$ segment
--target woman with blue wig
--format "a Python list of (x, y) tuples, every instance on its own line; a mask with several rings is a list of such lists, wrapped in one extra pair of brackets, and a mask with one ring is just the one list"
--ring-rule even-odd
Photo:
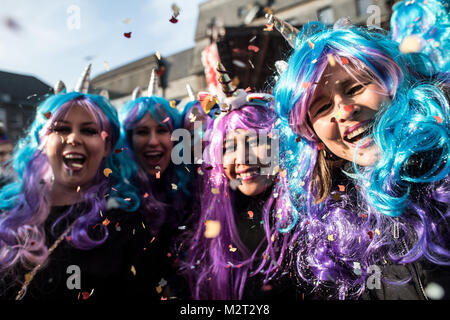
[(134, 186), (139, 190), (140, 204), (140, 213), (144, 216), (146, 230), (153, 239), (148, 249), (153, 252), (153, 283), (150, 287), (157, 288), (158, 293), (165, 298), (183, 298), (184, 294), (182, 280), (175, 275), (176, 264), (179, 260), (176, 255), (175, 240), (180, 233), (189, 226), (189, 222), (192, 215), (192, 192), (193, 188), (192, 171), (189, 163), (175, 164), (172, 160), (172, 151), (175, 143), (171, 140), (174, 130), (183, 128), (182, 117), (179, 111), (163, 98), (153, 94), (157, 86), (157, 80), (153, 69), (148, 90), (145, 96), (138, 97), (141, 90), (138, 86), (133, 93), (132, 99), (121, 108), (119, 115), (121, 126), (121, 134), (125, 144), (122, 149), (133, 160), (121, 168), (123, 176)]
[(51, 300), (83, 300), (124, 299), (138, 296), (147, 289), (140, 277), (146, 268), (141, 266), (144, 261), (145, 247), (149, 241), (142, 227), (142, 218), (135, 212), (140, 203), (136, 190), (121, 177), (119, 167), (127, 165), (122, 154), (114, 151), (120, 137), (120, 127), (116, 111), (105, 97), (86, 93), (90, 68), (89, 64), (74, 91), (66, 94), (65, 85), (60, 81), (55, 88), (55, 93), (44, 100), (37, 109), (36, 117), (24, 138), (20, 140), (14, 152), (12, 164), (18, 180), (3, 187), (0, 194), (0, 291), (0, 299)]
[[(449, 176), (449, 103), (444, 91), (448, 84), (439, 77), (426, 56), (417, 53), (403, 54), (399, 51), (398, 44), (381, 32), (353, 26), (347, 19), (341, 19), (333, 27), (313, 22), (305, 25), (300, 32), (271, 15), (271, 21), (284, 35), (294, 49), (288, 60), (288, 67), (277, 82), (275, 89), (276, 108), (284, 127), (281, 163), (289, 170), (291, 200), (303, 215), (296, 227), (300, 233), (296, 256), (297, 274), (310, 289), (325, 298), (354, 299), (423, 299), (449, 297), (448, 274), (443, 266), (450, 265), (449, 207), (450, 195)], [(429, 291), (427, 284), (432, 282), (446, 290)]]

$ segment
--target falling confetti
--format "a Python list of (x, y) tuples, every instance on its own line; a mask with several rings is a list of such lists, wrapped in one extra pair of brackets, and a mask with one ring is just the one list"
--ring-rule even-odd
[(349, 63), (349, 62), (348, 58), (344, 57), (341, 57), (341, 61), (342, 65), (350, 64)]
[(331, 67), (334, 67), (336, 63), (334, 58), (331, 54), (327, 54), (327, 58), (329, 63)]
[(321, 142), (320, 142), (318, 143), (317, 144), (317, 148), (320, 152), (320, 150), (324, 150), (325, 149), (325, 145)]
[(232, 252), (236, 252), (237, 250), (237, 248), (232, 246), (230, 243), (229, 247), (229, 251)]
[(259, 52), (260, 49), (258, 49), (260, 48), (254, 45), (249, 45), (248, 48), (249, 51), (252, 51), (256, 53)]
[(331, 235), (328, 235), (328, 240), (330, 241), (334, 241), (334, 237), (333, 234), (329, 234)]
[(420, 52), (422, 48), (422, 39), (420, 36), (414, 35), (409, 35), (404, 38), (401, 42), (399, 46), (399, 50), (403, 53), (413, 53)]
[(280, 171), (280, 177), (286, 177), (287, 173), (287, 170), (284, 170)]
[(131, 267), (131, 270), (129, 270), (133, 273), (134, 277), (136, 274), (136, 270), (133, 264)]
[(301, 141), (301, 137), (297, 137), (296, 140), (297, 144), (298, 143)]
[(105, 168), (103, 171), (103, 172), (106, 177), (110, 177), (109, 176), (112, 172), (113, 171), (109, 168)]
[(311, 85), (311, 83), (307, 82), (302, 82), (302, 87), (305, 89), (310, 87)]
[(131, 36), (132, 32), (130, 32), (122, 34), (127, 38), (131, 38)]
[(212, 188), (211, 191), (213, 194), (219, 194), (219, 188)]
[(376, 228), (375, 231), (376, 234), (379, 235), (381, 234), (379, 229)]
[(178, 18), (177, 20), (173, 15), (169, 21), (170, 21), (170, 22), (175, 24), (176, 23), (178, 22)]
[(253, 219), (254, 215), (254, 212), (252, 211), (248, 211), (248, 215), (250, 219)]
[(78, 186), (76, 190), (77, 194), (80, 190), (80, 186)]
[(161, 172), (159, 171), (157, 172), (156, 173), (156, 179), (160, 179), (160, 176)]
[(373, 232), (372, 231), (368, 231), (368, 235), (371, 240), (373, 239)]
[(147, 192), (143, 195), (144, 199), (148, 198), (149, 194)]
[(162, 122), (163, 123), (168, 122), (170, 119), (170, 117), (166, 117)]
[(47, 112), (43, 114), (46, 119), (50, 119), (52, 115), (51, 112)]
[(310, 49), (314, 49), (314, 45), (315, 46), (313, 42), (310, 40), (308, 40), (308, 45), (312, 48)]
[(433, 116), (433, 117), (439, 124), (443, 122), (442, 118), (438, 116)]
[(162, 292), (162, 288), (159, 284), (156, 288), (157, 293), (160, 294)]
[(106, 218), (105, 219), (102, 223), (103, 225), (107, 226), (110, 222), (110, 220)]
[(205, 223), (205, 225), (206, 229), (204, 234), (205, 238), (214, 238), (218, 236), (220, 232), (221, 226), (220, 222), (216, 220), (207, 220)]
[(250, 43), (254, 41), (255, 40), (257, 36), (253, 36), (249, 41)]
[(270, 31), (268, 32), (273, 31), (273, 29), (274, 25), (272, 24), (266, 24), (266, 28), (263, 29), (263, 31)]
[(340, 192), (344, 192), (345, 190), (345, 186), (343, 185), (338, 185), (339, 190)]
[(108, 62), (104, 61), (104, 67), (106, 71), (109, 71), (110, 70), (110, 66), (109, 66)]
[(241, 68), (246, 68), (246, 64), (239, 60), (235, 60), (237, 59), (233, 60), (232, 59), (232, 63), (237, 66)]
[(158, 60), (161, 60), (161, 55), (159, 51), (155, 51), (157, 52), (155, 54)]
[(176, 184), (172, 183), (171, 186), (173, 190), (177, 190), (178, 188)]

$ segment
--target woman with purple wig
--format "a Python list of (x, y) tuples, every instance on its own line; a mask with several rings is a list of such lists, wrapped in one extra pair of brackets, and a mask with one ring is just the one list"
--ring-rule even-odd
[(426, 56), (418, 53), (402, 54), (397, 43), (381, 32), (355, 27), (347, 20), (340, 20), (332, 27), (313, 22), (305, 25), (301, 32), (272, 16), (271, 22), (285, 33), (294, 50), (288, 61), (288, 66), (275, 86), (276, 108), (284, 127), (280, 162), (288, 168), (291, 199), (302, 216), (296, 229), (300, 234), (296, 254), (297, 274), (312, 290), (325, 298), (358, 299), (448, 299), (450, 292), (448, 266), (450, 262), (449, 204), (450, 200), (449, 171), (449, 103), (443, 89), (448, 86), (447, 78), (437, 74)]
[(220, 64), (218, 70), (222, 75), (221, 81), (225, 97), (220, 105), (221, 113), (214, 121), (214, 125), (208, 136), (209, 143), (204, 153), (205, 158), (202, 166), (203, 180), (201, 199), (201, 213), (196, 225), (186, 244), (187, 250), (186, 264), (184, 270), (189, 280), (192, 298), (197, 299), (260, 299), (272, 297), (295, 299), (296, 293), (285, 267), (288, 263), (288, 248), (296, 238), (288, 233), (281, 232), (296, 220), (295, 212), (291, 211), (283, 191), (286, 184), (286, 176), (278, 173), (279, 168), (274, 162), (278, 155), (278, 149), (274, 147), (277, 137), (274, 128), (277, 118), (272, 106), (272, 96), (264, 94), (246, 94), (243, 90), (230, 88), (229, 78)]
[(146, 290), (145, 283), (140, 276), (147, 267), (142, 267), (145, 246), (149, 240), (143, 230), (141, 217), (135, 212), (140, 202), (135, 188), (126, 183), (120, 175), (119, 167), (127, 164), (122, 154), (114, 151), (120, 136), (120, 127), (116, 111), (105, 97), (86, 93), (90, 66), (88, 66), (75, 91), (67, 94), (62, 81), (55, 88), (55, 95), (48, 96), (37, 109), (36, 117), (24, 138), (20, 141), (14, 152), (12, 164), (18, 177), (16, 181), (5, 186), (0, 193), (0, 299), (51, 300), (75, 300), (124, 299), (138, 296)]

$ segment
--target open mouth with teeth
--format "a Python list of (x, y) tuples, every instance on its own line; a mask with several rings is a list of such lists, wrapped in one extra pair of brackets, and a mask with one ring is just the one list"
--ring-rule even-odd
[(236, 173), (236, 179), (241, 179), (241, 181), (246, 182), (252, 181), (253, 179), (257, 178), (260, 174), (260, 168), (256, 167), (252, 168), (250, 168), (242, 172)]
[(71, 170), (72, 171), (79, 171), (83, 168), (86, 161), (86, 157), (84, 155), (75, 153), (71, 153), (69, 154), (63, 155), (63, 161), (67, 169)]
[(143, 155), (147, 163), (148, 164), (152, 166), (156, 166), (160, 164), (160, 162), (164, 155), (164, 153), (160, 151), (148, 151), (150, 152), (145, 152)]
[(372, 123), (368, 123), (356, 129), (345, 135), (343, 139), (347, 142), (351, 144), (355, 145), (362, 139), (370, 135), (372, 131)]

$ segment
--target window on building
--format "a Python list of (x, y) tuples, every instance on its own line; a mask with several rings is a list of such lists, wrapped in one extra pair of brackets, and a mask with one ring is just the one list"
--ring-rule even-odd
[(326, 7), (319, 10), (318, 11), (318, 18), (320, 22), (328, 24), (334, 23), (334, 12), (332, 8), (330, 7)]
[(368, 7), (373, 4), (373, 0), (356, 0), (356, 4), (357, 14), (359, 16), (364, 16), (368, 15), (367, 10)]

